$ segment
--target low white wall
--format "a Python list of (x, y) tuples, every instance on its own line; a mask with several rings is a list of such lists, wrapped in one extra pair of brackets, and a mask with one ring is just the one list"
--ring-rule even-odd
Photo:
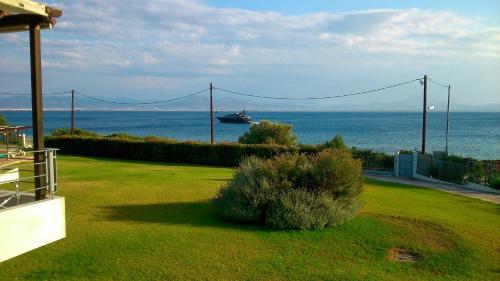
[(0, 262), (1, 262), (61, 239), (66, 236), (65, 215), (65, 202), (64, 197), (56, 197), (53, 199), (48, 199), (0, 210)]

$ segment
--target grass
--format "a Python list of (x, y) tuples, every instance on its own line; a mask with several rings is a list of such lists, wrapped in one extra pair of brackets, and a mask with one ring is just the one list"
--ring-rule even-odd
[[(500, 280), (499, 207), (493, 204), (428, 189), (367, 180), (363, 197), (365, 206), (355, 219), (341, 226), (318, 231), (276, 231), (248, 225), (238, 225), (227, 223), (218, 218), (210, 201), (220, 185), (231, 177), (233, 170), (225, 168), (175, 165), (59, 156), (60, 194), (66, 197), (67, 238), (0, 264), (0, 280), (7, 280), (245, 280)], [(419, 261), (404, 263), (393, 261), (390, 256), (397, 247), (419, 254)]]

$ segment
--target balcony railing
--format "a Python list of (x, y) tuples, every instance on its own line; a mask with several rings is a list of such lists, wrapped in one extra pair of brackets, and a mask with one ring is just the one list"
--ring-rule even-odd
[[(0, 156), (0, 263), (4, 261), (66, 237), (65, 216), (65, 201), (63, 197), (55, 196), (58, 188), (57, 171), (57, 149), (45, 149), (38, 151), (26, 151), (18, 150), (14, 152), (10, 151), (9, 159)], [(4, 152), (1, 156), (6, 156)]]
[(49, 148), (38, 151), (27, 151), (19, 150), (14, 153), (7, 151), (8, 157), (3, 157), (0, 161), (0, 209), (4, 209), (10, 207), (15, 206), (34, 201), (35, 197), (33, 193), (39, 193), (45, 191), (40, 194), (46, 194), (46, 198), (54, 198), (58, 188), (57, 175), (57, 149), (51, 149)]

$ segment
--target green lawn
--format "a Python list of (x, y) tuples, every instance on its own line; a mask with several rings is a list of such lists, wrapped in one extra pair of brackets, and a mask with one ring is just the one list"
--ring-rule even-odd
[[(355, 219), (339, 227), (316, 231), (275, 231), (252, 226), (231, 224), (220, 220), (215, 214), (210, 201), (222, 183), (231, 177), (232, 169), (220, 168), (131, 162), (63, 156), (59, 158), (60, 194), (66, 197), (67, 238), (0, 264), (0, 280), (258, 280), (500, 280), (500, 210), (497, 205), (428, 189), (368, 181), (363, 195), (364, 207)], [(392, 262), (388, 253), (394, 247), (410, 249), (420, 254), (420, 259), (414, 263)]]

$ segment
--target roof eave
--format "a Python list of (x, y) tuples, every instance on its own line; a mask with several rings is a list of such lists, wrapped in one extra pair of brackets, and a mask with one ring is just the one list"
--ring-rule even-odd
[(25, 0), (0, 0), (0, 33), (23, 31), (28, 29), (30, 24), (36, 24), (44, 29), (51, 28), (56, 23), (56, 19), (62, 15), (62, 10), (57, 8), (44, 5), (33, 1)]

